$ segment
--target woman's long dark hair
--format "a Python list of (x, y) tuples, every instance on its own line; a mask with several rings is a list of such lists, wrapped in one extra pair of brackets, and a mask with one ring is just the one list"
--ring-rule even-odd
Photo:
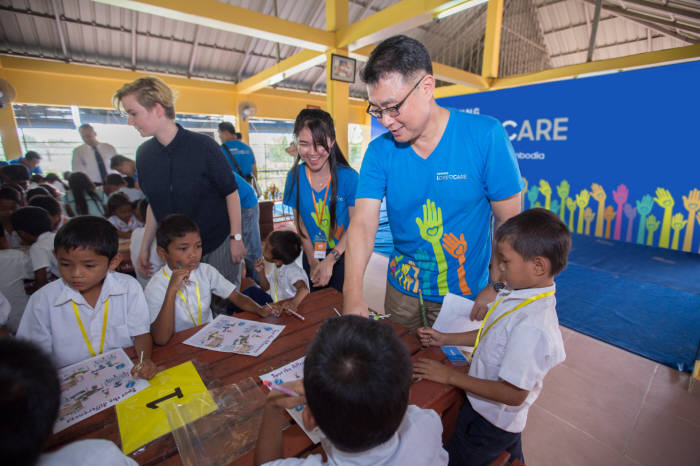
[[(329, 208), (330, 219), (329, 243), (335, 232), (336, 225), (337, 183), (337, 167), (349, 167), (348, 163), (338, 146), (332, 117), (325, 111), (318, 109), (304, 109), (297, 116), (294, 127), (294, 134), (296, 138), (304, 128), (309, 130), (312, 136), (312, 140), (315, 148), (319, 146), (324, 148), (329, 154), (329, 166), (331, 173), (331, 192)], [(295, 202), (296, 210), (296, 222), (299, 226), (299, 162), (301, 158), (298, 151), (292, 168), (295, 181), (296, 198)], [(329, 138), (333, 143), (332, 147), (327, 146)], [(304, 232), (300, 230), (300, 236), (305, 237)], [(318, 219), (320, 224), (323, 219)]]
[(86, 197), (88, 196), (91, 198), (104, 214), (104, 207), (101, 200), (95, 192), (95, 187), (91, 180), (83, 172), (74, 172), (69, 177), (68, 182), (75, 202), (77, 215), (89, 215), (89, 210)]

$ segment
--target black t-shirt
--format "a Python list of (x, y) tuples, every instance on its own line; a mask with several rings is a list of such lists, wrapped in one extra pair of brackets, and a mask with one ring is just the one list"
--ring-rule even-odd
[(178, 125), (177, 135), (167, 146), (163, 146), (155, 137), (143, 143), (138, 149), (136, 155), (136, 166), (139, 183), (153, 211), (155, 218), (159, 221), (169, 214), (178, 213), (184, 214), (196, 222), (200, 230), (204, 254), (211, 252), (223, 242), (230, 233), (230, 226), (225, 198), (238, 189), (235, 178), (217, 143), (209, 136), (187, 130)]

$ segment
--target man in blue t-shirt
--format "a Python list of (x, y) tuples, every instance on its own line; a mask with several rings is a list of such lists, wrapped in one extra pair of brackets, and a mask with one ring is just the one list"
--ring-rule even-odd
[(237, 139), (235, 127), (229, 122), (223, 122), (218, 125), (218, 131), (219, 137), (222, 143), (222, 150), (227, 161), (233, 170), (250, 183), (252, 179), (251, 175), (257, 179), (257, 172), (256, 161), (252, 149), (245, 143)]
[(444, 296), (449, 292), (475, 300), (471, 318), (482, 319), (488, 303), (496, 297), (496, 287), (489, 286), (489, 280), (500, 282), (501, 274), (497, 266), (489, 267), (491, 259), (491, 215), (495, 218), (495, 227), (520, 212), (520, 192), (523, 186), (514, 152), (502, 125), (494, 118), (464, 113), (439, 107), (433, 97), (435, 83), (429, 54), (421, 43), (405, 36), (395, 36), (384, 41), (373, 51), (362, 73), (369, 95), (368, 112), (390, 131), (371, 142), (364, 156), (356, 197), (355, 212), (349, 230), (343, 312), (367, 315), (367, 306), (362, 297), (363, 274), (372, 251), (382, 198), (386, 197), (387, 213), (394, 241), (394, 250), (390, 258), (385, 309), (399, 323), (412, 328), (423, 326), (418, 295), (423, 297), (429, 326), (437, 316)]
[(39, 175), (43, 175), (43, 172), (39, 165), (40, 164), (41, 156), (37, 152), (33, 151), (28, 151), (25, 156), (20, 158), (9, 161), (9, 164), (16, 164), (25, 166), (31, 175), (37, 174)]

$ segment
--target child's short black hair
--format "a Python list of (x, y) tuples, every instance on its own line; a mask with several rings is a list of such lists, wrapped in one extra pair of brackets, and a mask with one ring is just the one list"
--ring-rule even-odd
[(49, 195), (38, 195), (31, 198), (28, 204), (31, 206), (43, 208), (48, 212), (50, 216), (55, 216), (61, 213), (61, 207), (59, 202), (53, 197)]
[(319, 427), (333, 444), (342, 451), (355, 452), (365, 451), (390, 439), (399, 427), (406, 411), (412, 379), (412, 366), (408, 350), (388, 324), (357, 316), (348, 315), (327, 320), (322, 326), (308, 349), (304, 366), (304, 385), (308, 406)]
[(17, 183), (24, 182), (28, 182), (30, 179), (30, 174), (28, 169), (24, 165), (20, 164), (10, 164), (12, 165), (3, 166), (1, 170), (3, 175), (9, 180)]
[(14, 201), (18, 207), (22, 206), (23, 202), (24, 202), (22, 192), (14, 186), (8, 185), (0, 188), (0, 199)]
[(14, 229), (19, 232), (24, 232), (36, 237), (47, 231), (51, 231), (51, 222), (48, 211), (40, 207), (26, 206), (27, 207), (22, 207), (12, 213), (10, 220)]
[(180, 238), (184, 236), (188, 233), (200, 233), (196, 223), (188, 217), (182, 214), (172, 214), (167, 216), (159, 222), (156, 232), (156, 240), (157, 246), (162, 248), (167, 251), (169, 244), (176, 238)]
[(124, 163), (132, 161), (132, 160), (122, 155), (116, 155), (112, 156), (110, 160), (110, 167), (111, 169), (115, 169)]
[(302, 249), (302, 244), (301, 239), (297, 233), (289, 230), (272, 231), (267, 238), (267, 242), (270, 244), (272, 256), (286, 265), (293, 263), (300, 254)]
[(28, 203), (32, 198), (36, 196), (47, 195), (51, 195), (51, 194), (48, 190), (43, 187), (39, 186), (33, 188), (28, 190), (26, 193), (26, 199)]
[(22, 465), (32, 465), (36, 463), (46, 440), (51, 433), (58, 414), (60, 399), (60, 386), (56, 369), (49, 356), (33, 343), (16, 339), (5, 338), (0, 340), (0, 413), (0, 448), (3, 464)]
[(91, 250), (100, 255), (105, 256), (110, 260), (114, 258), (118, 252), (118, 238), (117, 229), (108, 221), (102, 217), (85, 215), (72, 218), (57, 231), (54, 241), (54, 251), (62, 248), (68, 251), (78, 248), (83, 248)]
[(566, 267), (568, 255), (571, 247), (571, 238), (569, 230), (557, 215), (543, 208), (534, 208), (525, 211), (511, 218), (501, 225), (495, 233), (495, 242), (507, 241), (515, 251), (526, 260), (539, 256), (545, 257), (551, 262), (551, 275), (555, 276)]
[(115, 192), (109, 196), (107, 204), (107, 210), (108, 216), (115, 215), (116, 210), (121, 207), (125, 205), (130, 205), (133, 209), (133, 204), (126, 194), (119, 192)]
[(104, 184), (107, 185), (119, 186), (126, 185), (126, 181), (124, 179), (120, 174), (116, 174), (112, 173), (107, 175), (104, 180)]

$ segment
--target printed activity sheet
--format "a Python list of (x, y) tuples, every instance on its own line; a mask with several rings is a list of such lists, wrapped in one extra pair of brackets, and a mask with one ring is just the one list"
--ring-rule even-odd
[[(280, 368), (259, 376), (265, 386), (269, 388), (273, 385), (277, 385), (302, 379), (304, 366), (304, 357), (303, 357)], [(303, 406), (300, 406), (293, 409), (286, 410), (295, 421), (304, 431), (313, 443), (318, 443), (325, 437), (318, 427), (310, 431), (304, 426), (301, 413)]]
[(58, 432), (133, 395), (149, 386), (146, 380), (132, 377), (130, 373), (133, 363), (122, 349), (117, 349), (60, 369), (58, 373), (61, 390), (61, 398), (58, 418), (54, 426), (54, 433)]
[(188, 339), (184, 343), (195, 347), (217, 351), (253, 356), (259, 356), (283, 330), (286, 326), (246, 320), (224, 315), (220, 315)]
[[(433, 325), (432, 329), (445, 333), (463, 333), (478, 329), (482, 321), (471, 321), (470, 315), (474, 302), (466, 298), (450, 293), (444, 297), (443, 304), (436, 320)], [(468, 362), (474, 347), (460, 346), (445, 346), (441, 348), (451, 362), (458, 365), (464, 365)]]

